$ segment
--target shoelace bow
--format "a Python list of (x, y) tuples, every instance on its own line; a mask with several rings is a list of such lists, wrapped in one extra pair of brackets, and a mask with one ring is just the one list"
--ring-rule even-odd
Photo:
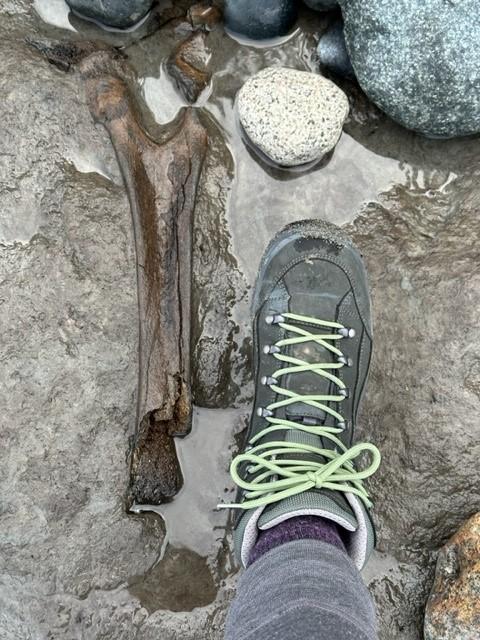
[[(290, 313), (267, 317), (267, 322), (277, 324), (286, 331), (297, 335), (279, 341), (272, 346), (265, 347), (265, 353), (271, 353), (276, 360), (287, 365), (262, 379), (281, 399), (259, 410), (259, 414), (270, 424), (250, 439), (246, 451), (236, 456), (232, 462), (230, 472), (234, 482), (246, 491), (242, 503), (218, 505), (222, 507), (241, 509), (251, 509), (270, 504), (315, 488), (356, 494), (368, 507), (372, 505), (367, 492), (362, 481), (374, 474), (380, 465), (381, 457), (378, 448), (369, 443), (359, 443), (348, 449), (337, 436), (345, 427), (344, 417), (326, 403), (341, 403), (347, 396), (345, 383), (331, 371), (338, 370), (347, 364), (347, 360), (335, 343), (344, 338), (353, 337), (354, 333), (341, 324)], [(280, 386), (279, 381), (284, 375), (310, 371), (333, 382), (339, 389), (339, 395), (301, 395)], [(299, 402), (317, 408), (333, 416), (337, 421), (336, 427), (318, 425), (312, 426), (285, 419), (275, 417), (275, 409)], [(331, 352), (337, 357), (337, 362), (319, 363), (310, 363), (282, 353), (282, 347), (300, 344), (305, 342), (314, 342)], [(272, 432), (294, 429), (326, 438), (334, 444), (335, 449), (326, 449), (301, 443), (274, 441), (256, 444)], [(328, 334), (316, 334), (288, 322), (284, 319), (303, 324), (310, 324), (335, 331)], [(354, 460), (366, 453), (371, 453), (371, 464), (360, 472), (355, 469)], [(324, 458), (324, 462), (307, 461), (285, 458), (286, 454), (311, 454)], [(249, 481), (240, 476), (239, 467), (247, 462), (246, 476), (257, 474), (253, 480)]]

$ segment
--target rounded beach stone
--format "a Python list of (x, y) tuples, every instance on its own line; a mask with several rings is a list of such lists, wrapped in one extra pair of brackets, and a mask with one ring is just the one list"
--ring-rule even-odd
[(453, 137), (480, 133), (480, 24), (478, 0), (368, 0), (339, 0), (345, 23), (345, 38), (351, 61), (359, 84), (372, 101), (393, 119), (408, 128), (432, 137)]
[(297, 3), (293, 0), (251, 0), (226, 0), (224, 11), (225, 25), (233, 32), (254, 39), (269, 39), (287, 34), (293, 26), (297, 17)]
[(138, 23), (148, 12), (153, 4), (153, 0), (67, 0), (67, 3), (74, 12), (87, 19), (108, 27), (120, 29), (126, 29), (131, 27)]
[(317, 52), (320, 64), (337, 75), (347, 78), (355, 78), (355, 73), (350, 60), (345, 41), (343, 24), (343, 20), (335, 20), (321, 36), (317, 48)]
[(279, 67), (273, 67), (264, 69), (248, 80), (241, 89), (238, 96), (238, 112), (240, 121), (249, 139), (269, 158), (276, 163), (283, 166), (295, 166), (318, 160), (334, 148), (341, 134), (343, 124), (349, 112), (349, 104), (346, 95), (331, 81), (321, 76), (308, 72)]

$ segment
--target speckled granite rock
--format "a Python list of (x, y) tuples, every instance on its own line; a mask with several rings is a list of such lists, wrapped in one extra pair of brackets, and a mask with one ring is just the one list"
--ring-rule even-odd
[(226, 0), (224, 12), (225, 24), (232, 32), (254, 39), (268, 39), (287, 34), (297, 18), (297, 8), (295, 0), (263, 0), (259, 2), (255, 0)]
[(328, 11), (333, 9), (338, 8), (338, 4), (337, 0), (304, 0), (304, 3), (309, 7), (315, 10), (320, 11)]
[(473, 134), (480, 131), (480, 25), (478, 0), (425, 0), (420, 3), (416, 0), (404, 0), (393, 2), (389, 0), (340, 0), (345, 23), (346, 40), (352, 63), (359, 83), (370, 98), (391, 117), (406, 127), (434, 137), (451, 137)]
[(348, 114), (349, 106), (347, 97), (336, 85), (327, 79), (312, 73), (279, 67), (271, 67), (263, 70), (248, 80), (239, 92), (238, 101), (238, 111), (241, 124), (249, 138), (265, 155), (276, 163), (283, 166), (295, 166), (317, 160), (334, 148), (340, 136), (343, 124)]
[(425, 640), (478, 640), (480, 633), (480, 513), (477, 513), (465, 523), (462, 527), (441, 550), (438, 558), (435, 581), (427, 606), (425, 620)]
[(148, 12), (153, 4), (153, 0), (66, 0), (71, 9), (81, 16), (107, 27), (121, 29), (131, 28), (140, 21)]
[(320, 64), (324, 67), (336, 74), (343, 77), (351, 78), (355, 78), (355, 72), (352, 66), (346, 46), (344, 34), (343, 20), (335, 20), (321, 36), (317, 48), (317, 52)]

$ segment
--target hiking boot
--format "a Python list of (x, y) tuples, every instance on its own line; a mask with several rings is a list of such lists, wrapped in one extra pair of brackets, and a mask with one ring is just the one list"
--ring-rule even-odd
[[(375, 535), (369, 511), (371, 504), (362, 481), (374, 473), (380, 464), (380, 452), (371, 444), (353, 444), (356, 418), (368, 375), (372, 346), (370, 300), (366, 272), (359, 252), (340, 229), (321, 221), (306, 221), (289, 225), (275, 237), (267, 249), (261, 263), (253, 300), (254, 322), (254, 358), (255, 400), (245, 450), (232, 461), (231, 474), (239, 489), (236, 505), (227, 505), (238, 510), (235, 526), (235, 545), (238, 558), (245, 567), (260, 530), (268, 529), (290, 518), (301, 515), (317, 515), (335, 522), (344, 530), (347, 549), (359, 570), (363, 567), (373, 548)], [(370, 465), (360, 472), (356, 470), (355, 460), (366, 453), (370, 456)]]

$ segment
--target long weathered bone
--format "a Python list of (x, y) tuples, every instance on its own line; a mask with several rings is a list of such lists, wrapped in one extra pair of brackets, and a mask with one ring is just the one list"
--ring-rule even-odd
[[(107, 49), (96, 50), (90, 43), (79, 43), (75, 52), (69, 45), (66, 57), (60, 47), (43, 47), (42, 52), (56, 65), (68, 69), (70, 64), (77, 65), (84, 80), (89, 108), (95, 120), (105, 126), (111, 138), (124, 179), (130, 202), (135, 235), (140, 326), (138, 404), (137, 425), (131, 456), (131, 470), (128, 504), (156, 505), (172, 499), (182, 486), (182, 476), (172, 437), (185, 435), (190, 431), (192, 406), (190, 388), (190, 305), (193, 212), (197, 186), (207, 146), (207, 135), (193, 110), (185, 109), (174, 134), (161, 144), (153, 140), (141, 126), (126, 79), (131, 74), (128, 66), (116, 51)], [(60, 64), (63, 55), (67, 60), (65, 65)]]
[(141, 504), (158, 504), (172, 498), (181, 487), (182, 477), (172, 438), (188, 434), (191, 425), (190, 360), (190, 314), (193, 212), (197, 185), (207, 145), (206, 133), (193, 110), (185, 110), (180, 127), (170, 139), (160, 145), (151, 139), (139, 123), (133, 102), (125, 81), (111, 71), (112, 61), (108, 52), (102, 51), (90, 55), (81, 61), (80, 70), (85, 80), (87, 97), (93, 117), (104, 125), (109, 132), (125, 182), (130, 202), (135, 234), (140, 325), (140, 351), (138, 401), (138, 426), (132, 453), (129, 502)]

